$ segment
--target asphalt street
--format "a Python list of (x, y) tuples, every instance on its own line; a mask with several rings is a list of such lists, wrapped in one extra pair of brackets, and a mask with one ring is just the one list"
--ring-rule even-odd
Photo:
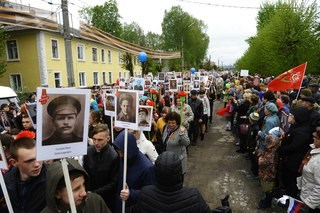
[(188, 171), (185, 177), (184, 186), (197, 187), (210, 207), (213, 208), (220, 206), (220, 201), (225, 195), (229, 194), (230, 196), (229, 202), (234, 213), (277, 212), (286, 212), (286, 209), (280, 208), (274, 203), (272, 208), (263, 211), (257, 209), (257, 203), (263, 196), (260, 185), (260, 181), (257, 179), (249, 179), (245, 176), (250, 169), (250, 161), (245, 158), (244, 154), (240, 154), (235, 151), (239, 148), (235, 144), (235, 137), (231, 132), (224, 130), (227, 122), (226, 117), (216, 116), (215, 113), (217, 110), (223, 107), (223, 103), (218, 101), (214, 104), (214, 116), (212, 124), (209, 126), (208, 133), (206, 133), (204, 141), (199, 140), (196, 146), (189, 146), (188, 163)]

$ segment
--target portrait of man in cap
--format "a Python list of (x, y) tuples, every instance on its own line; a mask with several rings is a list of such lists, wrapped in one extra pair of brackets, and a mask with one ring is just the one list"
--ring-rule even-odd
[(138, 79), (138, 81), (137, 79), (134, 86), (134, 90), (141, 90), (139, 91), (143, 90), (142, 80)]
[(139, 111), (139, 117), (138, 115), (139, 121), (138, 126), (142, 126), (145, 127), (149, 126), (149, 124), (147, 120), (148, 114), (148, 110), (146, 108), (140, 107), (138, 113)]
[(135, 123), (136, 122), (135, 115), (135, 110), (133, 109), (136, 109), (133, 103), (134, 98), (132, 96), (130, 93), (122, 92), (124, 93), (119, 93), (118, 105), (117, 110), (117, 120), (120, 121)]
[[(47, 107), (47, 112), (51, 119), (52, 125), (55, 129), (52, 135), (42, 141), (42, 145), (45, 146), (50, 145), (54, 145), (68, 143), (82, 142), (83, 138), (75, 134), (75, 128), (78, 120), (78, 116), (82, 109), (81, 105), (77, 98), (67, 95), (64, 95), (56, 97), (51, 101), (50, 101)], [(42, 124), (45, 125), (51, 125), (49, 124)]]

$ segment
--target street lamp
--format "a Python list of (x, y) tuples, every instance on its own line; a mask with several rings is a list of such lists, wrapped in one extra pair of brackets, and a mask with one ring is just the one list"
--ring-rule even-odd
[[(181, 61), (182, 73), (184, 70), (184, 30), (182, 33), (182, 37), (181, 42), (182, 40), (181, 49)], [(191, 26), (195, 24), (195, 22), (192, 23), (185, 28), (185, 30), (186, 30), (191, 27)]]

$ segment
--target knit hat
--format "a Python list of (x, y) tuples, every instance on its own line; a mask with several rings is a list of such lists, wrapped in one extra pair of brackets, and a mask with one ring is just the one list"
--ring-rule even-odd
[(316, 101), (312, 96), (309, 97), (301, 98), (302, 101), (308, 102), (313, 105), (314, 103), (315, 105)]
[(275, 137), (280, 137), (281, 136), (280, 127), (275, 127), (269, 130), (269, 134)]
[(181, 161), (176, 153), (170, 151), (166, 151), (159, 155), (155, 163), (154, 167), (156, 179), (156, 184), (161, 190), (166, 191), (173, 191), (181, 189), (183, 185), (182, 172), (182, 166)]
[(307, 97), (312, 96), (312, 93), (310, 89), (304, 88), (306, 89), (302, 89), (301, 92), (301, 94)]
[(274, 103), (268, 102), (265, 106), (266, 109), (271, 112), (278, 112), (278, 108), (277, 107)]
[(258, 121), (259, 119), (259, 114), (255, 112), (253, 112), (249, 115), (249, 119), (253, 121)]

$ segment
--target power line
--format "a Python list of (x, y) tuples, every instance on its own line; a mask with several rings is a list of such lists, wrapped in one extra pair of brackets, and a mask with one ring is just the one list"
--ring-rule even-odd
[[(189, 0), (175, 0), (181, 2), (194, 4), (203, 5), (218, 7), (230, 8), (245, 9), (253, 9), (257, 10), (261, 9), (260, 7), (246, 6), (242, 6), (228, 5), (218, 4), (206, 2), (202, 2)], [(288, 8), (280, 7), (275, 7), (275, 9), (280, 10), (298, 9), (300, 8), (298, 7), (292, 7)], [(319, 5), (318, 7), (320, 7)]]
[(220, 7), (230, 8), (247, 9), (260, 9), (260, 7), (244, 6), (227, 5), (219, 4), (212, 3), (206, 2), (201, 2), (189, 0), (175, 0), (178, 1), (188, 3), (203, 5), (211, 6)]

